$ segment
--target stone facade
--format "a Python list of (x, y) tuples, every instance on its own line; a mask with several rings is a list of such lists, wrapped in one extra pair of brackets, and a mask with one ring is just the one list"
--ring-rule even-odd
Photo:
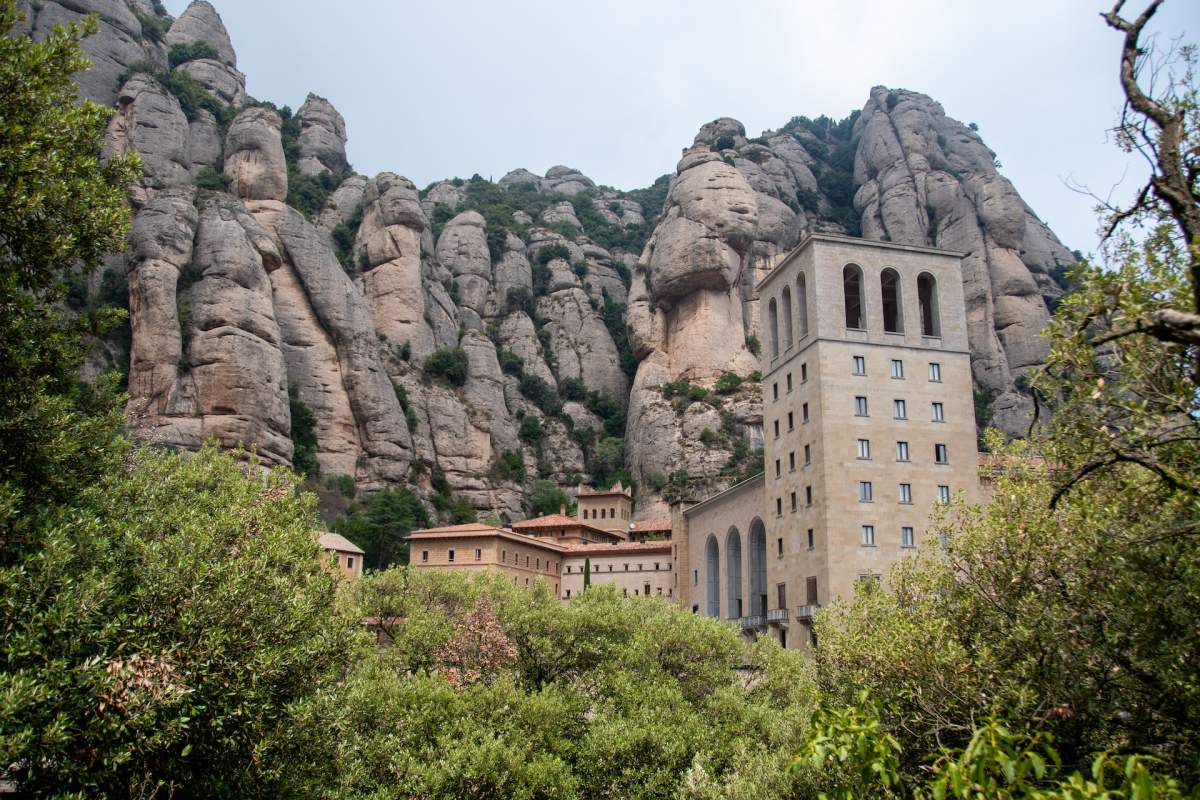
[(414, 531), (410, 537), (410, 563), (417, 568), (453, 569), (467, 572), (492, 571), (511, 577), (515, 586), (530, 587), (542, 578), (558, 594), (565, 555), (569, 550), (551, 539), (528, 536), (504, 529), (478, 523)]
[(671, 543), (667, 541), (641, 543), (627, 542), (608, 545), (586, 545), (573, 548), (564, 561), (565, 571), (562, 577), (562, 598), (567, 601), (583, 592), (584, 571), (590, 566), (591, 573), (590, 586), (613, 584), (626, 597), (640, 597), (657, 596), (672, 599), (674, 595), (674, 569), (671, 556)]
[(623, 537), (628, 536), (632, 515), (632, 493), (619, 482), (608, 490), (596, 491), (580, 485), (577, 494), (578, 515), (580, 520), (597, 527), (617, 533)]

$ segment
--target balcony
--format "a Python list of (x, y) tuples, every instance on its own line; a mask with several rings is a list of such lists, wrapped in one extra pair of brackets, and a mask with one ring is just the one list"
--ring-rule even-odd
[(769, 624), (783, 624), (788, 622), (789, 618), (789, 613), (787, 608), (778, 608), (774, 609), (769, 609), (766, 615), (766, 619)]
[(819, 604), (807, 604), (798, 607), (796, 617), (798, 621), (811, 621), (814, 617), (821, 607)]
[(766, 617), (763, 615), (753, 615), (740, 618), (741, 627), (744, 629), (753, 629), (766, 627)]

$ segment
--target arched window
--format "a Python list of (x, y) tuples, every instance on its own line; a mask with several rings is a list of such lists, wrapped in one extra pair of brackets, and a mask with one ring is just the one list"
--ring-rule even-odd
[(791, 348), (793, 343), (792, 310), (792, 300), (790, 288), (785, 286), (782, 293), (781, 300), (781, 304), (783, 308), (783, 346), (785, 351)]
[(900, 277), (896, 270), (891, 268), (885, 268), (880, 275), (884, 328), (885, 332), (894, 333), (900, 333), (904, 332), (902, 299)]
[(929, 272), (919, 274), (917, 282), (921, 321), (922, 335), (929, 336), (941, 336), (936, 279)]
[(741, 539), (739, 531), (734, 527), (729, 530), (727, 534), (726, 551), (727, 619), (738, 619), (744, 615), (743, 610), (741, 576)]
[(807, 295), (805, 275), (801, 273), (797, 281), (797, 305), (798, 303), (797, 334), (798, 338), (804, 338), (808, 333)]
[(848, 329), (863, 329), (867, 328), (864, 303), (863, 282), (863, 274), (861, 268), (853, 264), (848, 264), (843, 271), (843, 280), (845, 311), (845, 324)]
[(705, 567), (706, 615), (710, 617), (719, 617), (720, 610), (719, 605), (719, 556), (718, 545), (716, 537), (710, 534), (707, 540), (705, 550)]
[(751, 524), (748, 538), (750, 609), (750, 615), (765, 615), (767, 610), (767, 563), (764, 525), (757, 517)]
[(777, 357), (779, 353), (778, 322), (778, 313), (776, 301), (773, 297), (769, 302), (768, 311), (768, 317), (769, 333), (771, 352), (772, 357)]

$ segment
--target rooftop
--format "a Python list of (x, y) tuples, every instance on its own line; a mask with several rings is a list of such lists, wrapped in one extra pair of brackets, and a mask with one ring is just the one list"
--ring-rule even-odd
[(783, 257), (770, 272), (759, 281), (755, 289), (759, 291), (777, 275), (781, 272), (782, 268), (798, 254), (815, 243), (823, 243), (840, 244), (942, 256), (961, 259), (966, 253), (919, 245), (912, 245), (866, 239), (827, 233), (809, 233), (801, 240), (797, 246)]
[(410, 533), (409, 540), (419, 540), (496, 537), (520, 543), (539, 547), (559, 553), (565, 552), (567, 548), (551, 539), (533, 536), (505, 529), (478, 523), (417, 530)]
[(672, 545), (670, 541), (663, 540), (643, 543), (635, 542), (603, 543), (582, 544), (570, 546), (568, 550), (568, 556), (580, 556), (606, 554), (637, 554), (670, 553)]
[(635, 533), (646, 532), (670, 531), (672, 529), (671, 520), (668, 516), (664, 518), (652, 519), (635, 522), (630, 525), (630, 530)]
[(582, 521), (576, 518), (561, 513), (542, 516), (514, 523), (511, 526), (514, 531), (565, 528), (580, 528), (610, 536), (621, 536), (613, 531), (598, 527)]
[(365, 552), (352, 542), (339, 534), (330, 532), (322, 532), (319, 537), (319, 544), (322, 549), (365, 555)]

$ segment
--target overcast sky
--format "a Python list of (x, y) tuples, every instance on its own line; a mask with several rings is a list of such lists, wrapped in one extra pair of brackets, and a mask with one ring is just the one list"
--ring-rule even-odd
[[(742, 0), (592, 0), (409, 2), (386, 0), (213, 0), (231, 35), (250, 95), (298, 108), (310, 90), (331, 100), (347, 120), (350, 161), (360, 173), (398, 172), (422, 186), (440, 178), (478, 174), (495, 179), (517, 166), (540, 173), (560, 162), (577, 168), (598, 182), (626, 190), (645, 186), (673, 167), (702, 124), (721, 115), (741, 120), (752, 137), (797, 115), (842, 117), (863, 106), (873, 85), (907, 88), (931, 95), (954, 118), (976, 124), (1018, 191), (1070, 248), (1091, 252), (1096, 243), (1093, 202), (1063, 185), (1069, 177), (1105, 195), (1125, 174), (1127, 188), (1143, 173), (1106, 139), (1121, 103), (1116, 77), (1120, 39), (1097, 15), (1106, 0)], [(1154, 28), (1163, 39), (1185, 33), (1193, 42), (1200, 27), (1200, 0), (1168, 0)], [(164, 0), (173, 15), (181, 14), (188, 0)], [(1131, 10), (1140, 11), (1146, 0), (1130, 0)]]

